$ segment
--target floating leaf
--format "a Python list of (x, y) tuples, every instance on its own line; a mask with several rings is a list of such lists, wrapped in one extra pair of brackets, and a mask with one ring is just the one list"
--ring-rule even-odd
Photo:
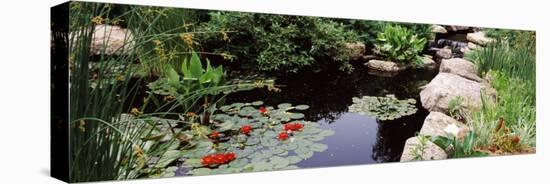
[(235, 160), (229, 163), (229, 166), (235, 168), (240, 168), (246, 166), (248, 163), (248, 159), (244, 158), (240, 158), (240, 159)]
[(307, 105), (298, 105), (294, 108), (298, 110), (305, 110), (309, 109), (309, 106)]
[(171, 163), (177, 159), (181, 157), (181, 152), (178, 150), (169, 150), (171, 151), (166, 151), (160, 158), (160, 159), (155, 166), (155, 167), (159, 168), (163, 168), (167, 166)]
[(190, 174), (197, 175), (208, 175), (212, 173), (212, 170), (208, 168), (197, 168), (199, 169), (194, 169), (190, 171)]
[(329, 136), (330, 136), (334, 134), (334, 131), (332, 130), (323, 130), (317, 135), (322, 136), (326, 136), (324, 137)]
[(315, 143), (311, 145), (310, 144), (310, 149), (316, 152), (321, 152), (325, 151), (328, 147), (327, 145), (319, 143)]
[(290, 116), (290, 118), (295, 119), (300, 119), (304, 118), (304, 114), (300, 113), (291, 113)]
[(184, 165), (192, 167), (198, 167), (202, 166), (201, 161), (201, 159), (187, 159), (184, 161)]
[(253, 169), (253, 171), (263, 171), (272, 170), (273, 166), (272, 164), (265, 161), (262, 161), (258, 162), (252, 163)]
[(278, 169), (283, 168), (289, 165), (289, 161), (287, 159), (277, 156), (273, 156), (275, 157), (271, 157), (270, 161), (273, 166), (273, 168)]
[(301, 157), (295, 156), (290, 156), (288, 157), (287, 158), (288, 162), (289, 160), (289, 164), (295, 164), (301, 161), (302, 159)]
[(277, 106), (279, 109), (286, 110), (291, 107), (293, 106), (289, 103), (282, 103)]
[(250, 103), (255, 106), (258, 106), (263, 105), (263, 101), (257, 101)]
[(218, 125), (221, 128), (217, 129), (221, 132), (229, 130), (231, 130), (236, 124), (235, 122), (229, 120), (225, 121), (225, 122)]
[(417, 109), (415, 106), (417, 100), (413, 99), (399, 100), (393, 95), (387, 95), (383, 97), (363, 96), (362, 98), (352, 98), (353, 104), (349, 108), (350, 112), (358, 113), (362, 115), (366, 115), (375, 117), (381, 120), (391, 120), (401, 118), (399, 117), (410, 115), (416, 113)]

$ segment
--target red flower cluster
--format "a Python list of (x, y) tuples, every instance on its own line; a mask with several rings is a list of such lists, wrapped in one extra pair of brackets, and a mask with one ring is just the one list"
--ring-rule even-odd
[(268, 112), (268, 110), (264, 107), (260, 107), (259, 110), (260, 113), (263, 114), (267, 114)]
[(288, 133), (284, 132), (280, 132), (278, 135), (278, 139), (281, 141), (283, 141), (289, 138), (289, 137)]
[(249, 125), (243, 125), (240, 129), (241, 133), (245, 134), (249, 134), (252, 129), (253, 128)]
[(212, 139), (218, 139), (220, 137), (220, 133), (216, 131), (215, 131), (211, 132), (212, 133), (208, 136)]
[(214, 164), (225, 164), (230, 162), (236, 158), (236, 157), (235, 153), (231, 152), (227, 153), (223, 153), (207, 155), (202, 157), (202, 159), (201, 164), (204, 166), (208, 166)]
[(289, 131), (299, 131), (303, 128), (303, 124), (297, 122), (295, 123), (290, 123), (284, 124), (283, 129), (284, 127), (284, 130), (288, 132)]

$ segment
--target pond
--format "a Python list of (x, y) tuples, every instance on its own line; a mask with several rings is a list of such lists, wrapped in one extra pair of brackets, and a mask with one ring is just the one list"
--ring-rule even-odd
[[(327, 71), (306, 73), (277, 79), (276, 83), (282, 86), (280, 92), (272, 92), (262, 89), (240, 92), (229, 95), (226, 99), (227, 104), (235, 102), (250, 102), (259, 100), (264, 101), (266, 105), (276, 106), (281, 103), (303, 104), (310, 105), (309, 109), (303, 112), (307, 121), (317, 122), (324, 129), (335, 130), (335, 134), (324, 139), (320, 142), (328, 145), (328, 150), (316, 154), (312, 157), (296, 164), (300, 167), (319, 167), (364, 164), (388, 162), (395, 162), (399, 161), (406, 139), (413, 136), (419, 131), (428, 112), (421, 106), (419, 98), (420, 86), (428, 83), (437, 73), (433, 71), (417, 69), (410, 69), (390, 78), (373, 76), (368, 73), (366, 68), (357, 67), (355, 71), (349, 75), (336, 71)], [(348, 108), (352, 103), (352, 97), (373, 96), (384, 96), (388, 94), (393, 94), (400, 99), (413, 98), (417, 100), (416, 104), (418, 111), (414, 114), (390, 121), (380, 121), (375, 118), (350, 112)]]

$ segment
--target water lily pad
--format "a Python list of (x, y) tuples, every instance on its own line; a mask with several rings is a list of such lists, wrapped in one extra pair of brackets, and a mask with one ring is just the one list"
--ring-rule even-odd
[(230, 130), (237, 124), (233, 121), (228, 120), (226, 121), (225, 122), (218, 125), (219, 129), (217, 130), (221, 132), (225, 131)]
[(258, 162), (254, 162), (252, 163), (253, 169), (253, 171), (263, 171), (272, 170), (273, 166), (272, 164), (265, 161), (262, 161)]
[(189, 174), (196, 175), (208, 175), (212, 173), (212, 170), (208, 168), (196, 168), (198, 169), (194, 169), (189, 172)]
[(303, 160), (301, 159), (303, 158), (296, 156), (290, 156), (288, 157), (287, 158), (288, 162), (289, 160), (289, 164), (295, 164)]
[(171, 151), (166, 151), (160, 158), (160, 159), (155, 166), (155, 167), (159, 168), (163, 168), (167, 166), (171, 163), (177, 159), (181, 157), (181, 152), (178, 150), (169, 150)]
[(299, 105), (295, 106), (295, 109), (300, 110), (305, 110), (309, 109), (309, 106), (307, 105)]
[(304, 147), (299, 147), (295, 150), (294, 150), (296, 154), (300, 157), (304, 159), (307, 159), (313, 156), (314, 152)]
[(295, 119), (300, 119), (304, 118), (304, 114), (300, 113), (291, 113), (290, 116), (290, 118)]
[(201, 159), (186, 159), (184, 162), (185, 165), (193, 167), (198, 167), (202, 166), (201, 161)]
[(282, 103), (277, 106), (279, 109), (286, 110), (291, 107), (293, 106), (289, 103)]
[(278, 169), (283, 168), (289, 165), (289, 161), (286, 159), (278, 156), (274, 156), (270, 158), (270, 161), (273, 166), (273, 168)]
[(315, 144), (310, 145), (310, 149), (316, 152), (321, 152), (325, 151), (328, 147), (327, 145), (319, 143), (315, 143)]
[(353, 103), (349, 108), (350, 112), (358, 113), (362, 115), (366, 115), (375, 117), (381, 120), (391, 120), (401, 118), (399, 117), (410, 115), (416, 113), (417, 109), (415, 105), (417, 100), (413, 99), (399, 100), (393, 95), (387, 95), (383, 97), (363, 96), (362, 98), (357, 98), (355, 97), (352, 99)]
[(241, 168), (247, 165), (248, 163), (248, 159), (246, 158), (242, 158), (235, 160), (229, 163), (229, 166), (235, 168)]
[(264, 102), (262, 101), (257, 101), (250, 103), (255, 106), (258, 106), (263, 105)]

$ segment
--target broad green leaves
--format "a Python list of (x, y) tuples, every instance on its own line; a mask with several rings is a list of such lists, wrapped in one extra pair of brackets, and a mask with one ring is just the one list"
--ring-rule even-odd
[(353, 103), (349, 108), (350, 112), (355, 112), (364, 115), (375, 117), (381, 120), (393, 120), (398, 118), (416, 113), (417, 109), (415, 106), (416, 100), (412, 99), (402, 100), (397, 99), (394, 95), (387, 95), (383, 97), (363, 96), (362, 98), (353, 98)]
[(399, 62), (405, 64), (413, 63), (417, 62), (419, 58), (418, 54), (421, 53), (426, 43), (427, 42), (425, 38), (419, 38), (413, 31), (409, 30), (405, 27), (397, 25), (389, 25), (384, 28), (384, 31), (377, 34), (377, 41), (375, 44), (375, 48), (379, 54), (380, 54), (388, 60), (395, 62)]
[[(237, 158), (233, 161), (227, 164), (223, 164), (218, 167), (210, 168), (205, 168), (201, 165), (197, 165), (197, 160), (201, 159), (207, 149), (201, 148), (203, 154), (203, 155), (191, 154), (185, 154), (186, 162), (182, 165), (191, 169), (188, 174), (195, 175), (240, 172), (261, 171), (284, 169), (294, 169), (296, 164), (305, 159), (311, 158), (317, 152), (322, 152), (328, 149), (327, 145), (318, 142), (329, 136), (333, 135), (335, 131), (322, 129), (317, 123), (304, 121), (303, 122), (304, 114), (296, 111), (309, 109), (309, 106), (303, 105), (294, 106), (289, 103), (278, 104), (276, 107), (268, 106), (260, 106), (265, 104), (261, 101), (257, 101), (250, 103), (236, 103), (219, 107), (211, 117), (215, 125), (213, 131), (223, 132), (227, 139), (212, 146), (214, 148), (209, 153), (215, 152), (219, 153), (234, 152)], [(277, 135), (281, 132), (285, 132), (284, 125), (291, 122), (302, 124), (303, 128), (299, 130), (289, 132), (289, 138), (284, 140), (279, 140)], [(244, 125), (249, 125), (254, 128), (248, 135), (242, 134), (239, 129)], [(198, 146), (191, 149), (200, 149)], [(183, 151), (190, 152), (188, 149)]]

